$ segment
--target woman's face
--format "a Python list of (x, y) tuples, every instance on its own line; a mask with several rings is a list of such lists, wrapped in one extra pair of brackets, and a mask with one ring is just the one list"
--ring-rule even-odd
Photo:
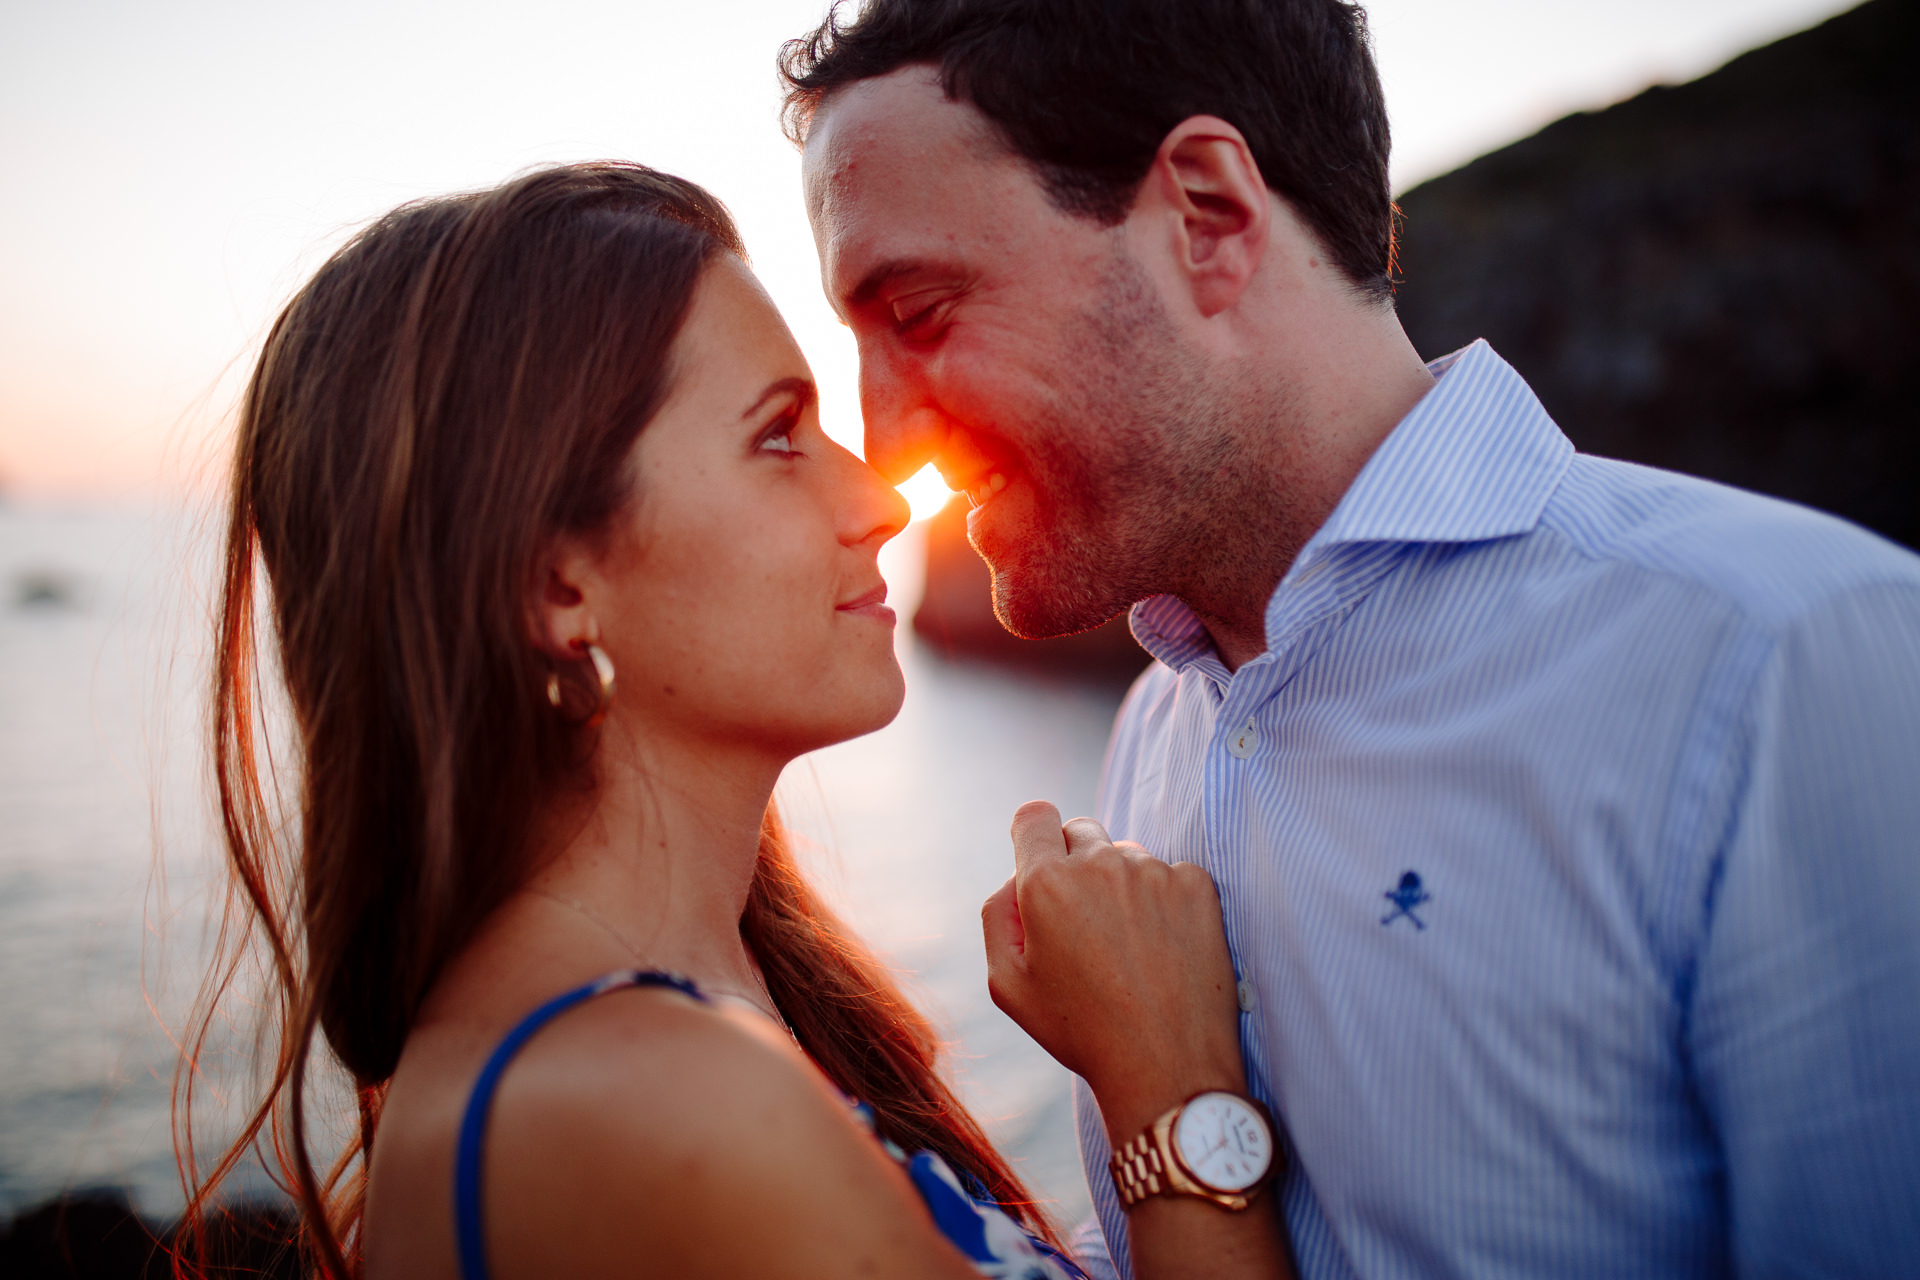
[(618, 674), (614, 714), (653, 742), (664, 734), (696, 747), (763, 749), (783, 758), (877, 729), (894, 718), (905, 694), (876, 553), (908, 519), (907, 503), (868, 466), (821, 432), (810, 370), (782, 319), (746, 265), (724, 252), (706, 269), (674, 348), (674, 383), (667, 402), (640, 435), (631, 457), (633, 498), (585, 575), (583, 598)]

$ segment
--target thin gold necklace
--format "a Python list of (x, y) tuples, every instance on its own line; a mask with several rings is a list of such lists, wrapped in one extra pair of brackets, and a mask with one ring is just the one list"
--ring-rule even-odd
[[(621, 930), (599, 913), (580, 901), (537, 887), (529, 887), (531, 892), (573, 910), (597, 925), (611, 937), (643, 968), (660, 970)], [(779, 1025), (795, 1043), (799, 1043), (797, 1035), (779, 1011), (778, 1006), (757, 966), (750, 965), (749, 970), (766, 1000), (763, 1005), (737, 992), (718, 989), (719, 993), (742, 999)]]

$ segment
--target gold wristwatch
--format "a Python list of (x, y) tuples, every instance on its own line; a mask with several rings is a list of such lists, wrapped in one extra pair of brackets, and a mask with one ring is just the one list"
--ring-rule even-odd
[(1276, 1150), (1273, 1127), (1265, 1108), (1257, 1101), (1224, 1091), (1208, 1091), (1197, 1094), (1157, 1118), (1148, 1128), (1113, 1154), (1109, 1166), (1122, 1206), (1130, 1208), (1153, 1194), (1196, 1196), (1232, 1211), (1244, 1210), (1273, 1170)]

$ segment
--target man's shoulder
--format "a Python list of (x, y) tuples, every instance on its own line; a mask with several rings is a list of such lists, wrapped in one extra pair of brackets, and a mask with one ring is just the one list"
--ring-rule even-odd
[(1689, 592), (1713, 597), (1764, 630), (1790, 625), (1823, 602), (1866, 588), (1888, 585), (1920, 588), (1920, 556), (1853, 524), (1811, 508), (1683, 474), (1585, 454), (1577, 455), (1542, 516), (1540, 530), (1563, 539), (1580, 555), (1669, 582)]

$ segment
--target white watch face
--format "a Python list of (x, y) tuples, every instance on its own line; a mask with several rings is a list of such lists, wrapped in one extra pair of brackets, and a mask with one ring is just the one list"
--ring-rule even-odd
[(1273, 1152), (1272, 1134), (1265, 1120), (1247, 1101), (1230, 1093), (1216, 1092), (1199, 1095), (1187, 1104), (1173, 1126), (1172, 1143), (1187, 1171), (1213, 1190), (1238, 1193), (1258, 1183), (1271, 1167)]

